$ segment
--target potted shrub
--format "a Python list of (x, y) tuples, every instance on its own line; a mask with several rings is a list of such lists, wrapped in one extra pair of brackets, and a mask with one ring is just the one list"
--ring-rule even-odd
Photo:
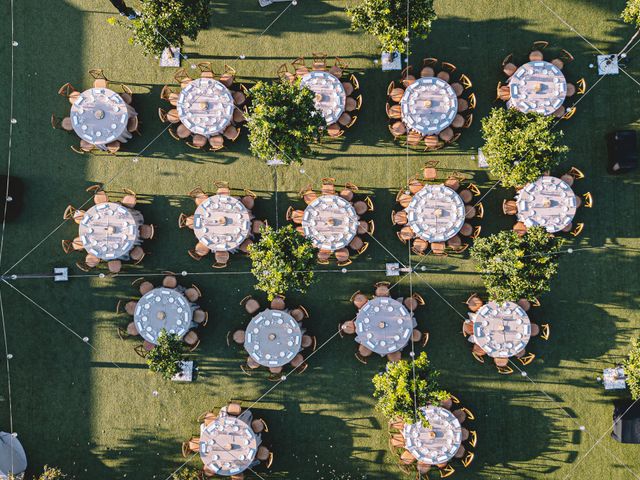
[(109, 21), (112, 25), (117, 23), (132, 31), (129, 42), (134, 45), (140, 45), (145, 55), (152, 54), (158, 56), (168, 47), (183, 47), (185, 36), (194, 42), (200, 30), (207, 28), (209, 21), (209, 0), (140, 0), (140, 16), (130, 21), (121, 21), (115, 18), (110, 18)]
[(551, 131), (551, 127), (555, 120), (554, 116), (545, 116), (535, 113), (523, 113), (516, 109), (494, 108), (489, 115), (482, 120), (482, 134), (485, 141), (482, 151), (486, 158), (491, 174), (498, 178), (505, 187), (521, 186), (534, 181), (545, 172), (557, 166), (568, 150), (566, 146), (559, 143), (563, 135), (561, 131), (555, 132)]
[(382, 52), (392, 52), (406, 53), (406, 37), (426, 39), (431, 31), (432, 24), (437, 18), (433, 5), (434, 0), (363, 0), (353, 7), (347, 8), (347, 12), (351, 18), (351, 30), (362, 30), (376, 37), (381, 44)]
[(300, 88), (299, 83), (278, 82), (272, 83), (258, 82), (251, 90), (251, 103), (247, 125), (249, 130), (250, 151), (260, 159), (267, 161), (278, 159), (286, 164), (300, 163), (304, 157), (308, 157), (313, 154), (311, 144), (319, 139), (326, 124), (325, 120), (315, 107), (315, 94), (307, 88)]
[(159, 373), (163, 378), (168, 380), (181, 371), (181, 367), (180, 363), (182, 359), (183, 346), (181, 341), (177, 335), (169, 334), (163, 329), (159, 334), (156, 346), (149, 352), (146, 358), (147, 364), (151, 372)]
[(471, 250), (471, 256), (476, 262), (476, 268), (480, 272), (490, 299), (497, 302), (510, 301), (515, 301), (521, 298), (531, 300), (550, 289), (550, 282), (557, 272), (558, 266), (558, 253), (562, 244), (563, 240), (550, 234), (542, 227), (531, 227), (524, 236), (519, 236), (514, 230), (504, 231), (476, 240)]
[(408, 423), (415, 423), (417, 414), (417, 419), (428, 425), (427, 420), (420, 408), (430, 404), (436, 405), (450, 397), (450, 393), (440, 389), (438, 382), (439, 372), (431, 367), (426, 353), (422, 352), (418, 357), (411, 361), (402, 360), (397, 362), (388, 362), (385, 372), (379, 374), (373, 377), (374, 391), (373, 397), (377, 399), (376, 409), (382, 413), (390, 420), (401, 419)]
[(252, 272), (257, 280), (256, 289), (266, 292), (270, 301), (277, 295), (290, 291), (306, 292), (313, 279), (314, 249), (310, 241), (295, 230), (292, 225), (288, 225), (277, 230), (267, 226), (261, 230), (261, 236), (259, 241), (251, 245), (249, 252), (252, 263)]

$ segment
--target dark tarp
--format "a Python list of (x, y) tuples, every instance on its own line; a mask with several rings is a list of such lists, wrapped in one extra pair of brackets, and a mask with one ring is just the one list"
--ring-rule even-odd
[(613, 425), (612, 438), (622, 443), (640, 444), (640, 401), (636, 402), (629, 400), (616, 400), (614, 403)]
[(637, 141), (636, 132), (633, 130), (622, 130), (611, 133), (607, 135), (608, 158), (608, 172), (614, 174), (625, 173), (636, 169), (638, 164)]

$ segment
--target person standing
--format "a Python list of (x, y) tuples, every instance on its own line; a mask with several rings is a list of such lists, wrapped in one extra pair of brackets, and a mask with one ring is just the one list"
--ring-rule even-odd
[(129, 20), (134, 20), (132, 19), (138, 18), (136, 12), (131, 8), (127, 6), (124, 0), (109, 0), (112, 4), (119, 12), (123, 16), (127, 16)]

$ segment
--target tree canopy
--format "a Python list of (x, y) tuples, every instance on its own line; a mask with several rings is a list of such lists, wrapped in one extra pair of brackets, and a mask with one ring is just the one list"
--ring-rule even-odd
[(535, 113), (523, 113), (516, 109), (494, 108), (489, 115), (482, 120), (482, 134), (485, 141), (482, 151), (486, 158), (491, 174), (497, 177), (505, 187), (521, 186), (534, 181), (545, 172), (557, 166), (569, 148), (559, 143), (563, 135), (562, 131), (552, 132), (551, 127), (555, 119), (555, 116), (545, 116)]
[(159, 373), (165, 379), (170, 379), (181, 370), (180, 365), (182, 358), (183, 347), (180, 339), (175, 334), (168, 334), (163, 328), (158, 337), (156, 346), (149, 352), (146, 358), (147, 365), (152, 372)]
[(118, 23), (131, 30), (132, 34), (129, 40), (131, 44), (142, 46), (145, 55), (149, 54), (158, 55), (168, 46), (179, 47), (183, 46), (185, 37), (195, 41), (200, 30), (206, 28), (209, 22), (209, 0), (140, 0), (140, 15), (133, 20), (120, 22), (115, 18), (110, 19), (110, 23)]
[(267, 161), (277, 158), (287, 164), (294, 163), (300, 163), (304, 157), (310, 157), (313, 153), (311, 143), (319, 139), (326, 124), (325, 120), (315, 106), (315, 94), (307, 88), (300, 88), (299, 81), (292, 84), (285, 82), (266, 83), (258, 82), (251, 90), (251, 103), (248, 120), (250, 148), (252, 153), (260, 159)]
[(314, 249), (310, 241), (295, 230), (291, 224), (277, 229), (266, 227), (262, 229), (260, 240), (250, 246), (249, 252), (252, 263), (252, 272), (257, 280), (256, 289), (266, 292), (270, 301), (278, 294), (284, 294), (289, 291), (296, 291), (304, 293), (313, 280)]
[(476, 268), (480, 272), (490, 299), (498, 302), (509, 301), (516, 301), (521, 298), (531, 300), (550, 289), (550, 282), (557, 272), (558, 266), (558, 253), (562, 244), (563, 240), (550, 234), (542, 227), (531, 227), (524, 236), (519, 236), (514, 230), (504, 231), (476, 240), (471, 250), (471, 256), (476, 262)]
[(352, 20), (351, 29), (356, 30), (360, 29), (374, 36), (380, 41), (383, 52), (392, 52), (397, 51), (401, 53), (406, 53), (406, 38), (416, 36), (423, 39), (427, 39), (432, 27), (432, 23), (438, 18), (433, 6), (434, 0), (362, 0), (358, 5), (346, 9)]
[(628, 386), (633, 400), (637, 400), (640, 399), (640, 339), (634, 339), (632, 342), (632, 346), (627, 357), (623, 363), (626, 380)]
[(438, 382), (439, 372), (431, 367), (426, 353), (422, 352), (418, 357), (411, 361), (401, 360), (397, 362), (388, 362), (385, 372), (379, 374), (373, 377), (374, 391), (373, 397), (377, 399), (376, 408), (390, 420), (400, 418), (409, 423), (413, 423), (417, 420), (428, 423), (420, 408), (432, 404), (436, 405), (450, 397), (450, 393), (440, 389)]
[(640, 0), (627, 0), (625, 8), (621, 14), (621, 18), (627, 23), (634, 25), (636, 28), (640, 28)]

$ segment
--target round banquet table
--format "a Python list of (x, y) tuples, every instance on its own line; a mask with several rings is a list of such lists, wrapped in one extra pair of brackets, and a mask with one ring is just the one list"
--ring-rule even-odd
[(250, 467), (255, 458), (260, 441), (259, 437), (255, 434), (248, 423), (235, 416), (221, 414), (208, 426), (201, 425), (200, 446), (200, 457), (203, 463), (218, 475), (229, 476), (239, 473)]
[(417, 324), (415, 319), (402, 303), (389, 297), (374, 297), (365, 304), (359, 311), (356, 318), (356, 341), (382, 356), (398, 351), (405, 347), (411, 338), (412, 330)]
[(228, 251), (236, 249), (248, 236), (250, 232), (251, 222), (250, 212), (239, 199), (228, 195), (213, 195), (197, 207), (194, 216), (194, 232), (199, 241), (207, 246), (212, 251)]
[(128, 120), (130, 115), (138, 115), (133, 108), (127, 105), (120, 95), (107, 88), (91, 88), (81, 93), (77, 100), (72, 105), (70, 115), (74, 131), (82, 139), (101, 148), (105, 145), (116, 140), (124, 143), (133, 136), (126, 129)]
[(500, 304), (496, 302), (488, 302), (472, 317), (474, 334), (472, 340), (486, 352), (489, 356), (507, 358), (514, 356), (525, 349), (531, 335), (531, 324), (526, 312), (514, 302), (507, 302)]
[(95, 205), (86, 211), (82, 220), (79, 225), (79, 236), (86, 251), (105, 261), (116, 259), (126, 258), (131, 249), (139, 242), (139, 227), (143, 222), (142, 215), (137, 211), (129, 209), (117, 203), (108, 202)]
[(232, 95), (228, 88), (218, 81), (210, 78), (200, 78), (192, 81), (180, 92), (177, 104), (178, 114), (181, 122), (193, 133), (210, 137), (224, 131), (231, 121), (233, 117), (234, 104)]
[(261, 365), (268, 367), (278, 367), (289, 363), (301, 349), (302, 332), (299, 324), (293, 317), (284, 311), (267, 309), (252, 318), (246, 330), (244, 347), (251, 357)]
[(561, 179), (550, 176), (543, 176), (534, 182), (526, 185), (516, 196), (518, 210), (517, 219), (523, 222), (527, 227), (542, 226), (550, 233), (555, 233), (570, 225), (577, 210), (577, 200), (575, 194), (569, 185)]
[(315, 93), (315, 102), (316, 108), (320, 111), (328, 125), (336, 123), (344, 111), (346, 100), (346, 93), (344, 87), (338, 78), (328, 72), (320, 71), (313, 71), (303, 76), (300, 83), (300, 87), (306, 87), (310, 90)]
[(429, 422), (430, 428), (426, 428), (420, 421), (413, 424), (406, 424), (403, 431), (403, 435), (405, 439), (405, 448), (420, 462), (432, 465), (446, 463), (452, 459), (461, 445), (462, 439), (462, 428), (460, 423), (450, 411), (444, 408), (430, 405), (421, 409)]
[(535, 112), (545, 115), (551, 115), (562, 105), (566, 97), (567, 83), (562, 71), (552, 64), (544, 61), (526, 63), (517, 69), (509, 82), (511, 98), (506, 105), (513, 107), (523, 112)]
[(324, 250), (334, 251), (347, 246), (357, 233), (359, 218), (352, 204), (338, 195), (322, 195), (308, 205), (304, 212), (302, 224), (305, 236), (310, 239), (314, 247)]
[(452, 189), (443, 185), (426, 185), (415, 194), (406, 210), (409, 225), (418, 237), (431, 242), (441, 242), (450, 239), (460, 231), (465, 221), (465, 207), (462, 198)]
[(173, 334), (181, 338), (185, 335), (191, 326), (192, 314), (191, 305), (184, 295), (174, 289), (160, 288), (155, 288), (140, 298), (137, 304), (134, 314), (134, 322), (141, 336), (146, 340), (155, 345), (160, 332), (164, 329), (169, 334)]
[(422, 77), (407, 87), (401, 101), (402, 119), (408, 128), (415, 130), (424, 135), (434, 135), (439, 133), (452, 123), (457, 113), (458, 103), (457, 97), (453, 89), (447, 82), (435, 77)]

